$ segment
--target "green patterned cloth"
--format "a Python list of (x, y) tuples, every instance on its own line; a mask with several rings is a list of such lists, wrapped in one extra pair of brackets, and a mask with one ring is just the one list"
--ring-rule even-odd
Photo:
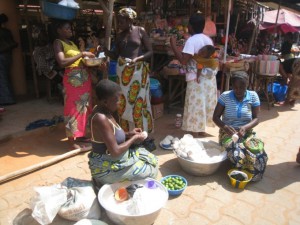
[(89, 159), (89, 166), (93, 178), (97, 184), (109, 184), (117, 182), (121, 182), (127, 180), (133, 181), (134, 180), (138, 180), (150, 177), (155, 179), (157, 175), (158, 171), (158, 161), (156, 156), (145, 149), (137, 147), (130, 149), (117, 158), (113, 158), (110, 154), (100, 154), (92, 152), (88, 155)]
[(247, 170), (249, 172), (253, 175), (252, 181), (258, 181), (262, 179), (265, 171), (268, 159), (266, 152), (262, 149), (255, 154), (246, 147), (244, 143), (248, 142), (249, 138), (253, 138), (263, 143), (261, 140), (255, 137), (255, 134), (252, 129), (247, 131), (244, 137), (239, 139), (236, 144), (233, 142), (231, 137), (227, 134), (220, 128), (219, 135), (219, 141), (220, 145), (224, 147), (227, 152), (227, 156), (234, 166), (234, 168)]

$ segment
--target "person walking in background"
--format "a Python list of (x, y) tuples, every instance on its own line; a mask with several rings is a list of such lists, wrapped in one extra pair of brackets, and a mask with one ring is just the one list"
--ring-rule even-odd
[(285, 62), (280, 63), (279, 70), (280, 73), (284, 81), (284, 83), (288, 85), (287, 98), (286, 96), (285, 103), (287, 105), (294, 106), (297, 99), (300, 99), (300, 59), (298, 58), (292, 58), (284, 61)]
[(117, 60), (117, 70), (118, 82), (121, 87), (122, 91), (118, 113), (121, 127), (126, 131), (132, 130), (134, 128), (140, 128), (151, 133), (153, 130), (153, 122), (150, 99), (150, 90), (149, 63), (145, 61), (151, 58), (152, 52), (152, 47), (148, 35), (143, 27), (132, 25), (137, 16), (136, 12), (130, 8), (124, 8), (119, 11), (117, 16), (119, 32), (116, 38), (115, 49), (112, 51), (105, 49), (105, 55), (113, 59)]
[(158, 172), (158, 164), (157, 157), (142, 147), (133, 147), (132, 144), (142, 142), (146, 137), (141, 128), (135, 128), (129, 132), (124, 132), (112, 115), (117, 111), (122, 91), (119, 85), (112, 81), (108, 80), (101, 80), (96, 87), (96, 92), (98, 99), (98, 104), (94, 109), (91, 118), (90, 124), (92, 148), (92, 152), (88, 155), (89, 159), (89, 166), (93, 180), (98, 188), (107, 183), (121, 182), (127, 180), (138, 180), (150, 177), (155, 179)]
[(69, 142), (72, 148), (84, 147), (75, 142), (89, 141), (86, 137), (86, 126), (88, 121), (88, 117), (92, 111), (91, 96), (91, 77), (87, 70), (82, 63), (82, 58), (87, 57), (96, 57), (93, 53), (85, 51), (81, 52), (78, 48), (70, 39), (73, 35), (70, 21), (64, 21), (58, 20), (53, 23), (59, 38), (55, 40), (53, 45), (56, 59), (60, 67), (65, 68), (63, 80), (64, 92), (64, 113), (66, 132)]
[(217, 92), (216, 77), (217, 69), (213, 70), (209, 76), (202, 71), (201, 75), (199, 76), (199, 80), (197, 80), (197, 62), (193, 59), (193, 55), (197, 55), (200, 49), (207, 45), (213, 45), (211, 38), (202, 33), (205, 25), (205, 18), (200, 14), (198, 13), (190, 16), (188, 29), (192, 36), (186, 41), (182, 53), (177, 49), (175, 37), (171, 37), (170, 41), (171, 47), (176, 57), (182, 65), (186, 66), (186, 77), (187, 85), (184, 109), (183, 122), (182, 129), (186, 131), (191, 132), (196, 135), (206, 135), (205, 130), (206, 126), (214, 126), (212, 119), (213, 111), (217, 101)]
[[(238, 72), (233, 72), (231, 80), (233, 89), (222, 93), (219, 98), (213, 114), (213, 119), (216, 125), (220, 128), (219, 133), (219, 142), (221, 146), (225, 147), (229, 160), (231, 161), (235, 168), (244, 169), (253, 174), (252, 181), (258, 181), (262, 179), (266, 168), (268, 157), (264, 150), (264, 144), (260, 139), (256, 138), (253, 129), (259, 122), (258, 115), (260, 108), (260, 101), (256, 92), (247, 90), (249, 80), (247, 72), (242, 71), (236, 71)], [(233, 135), (237, 135), (235, 141)]]
[[(11, 85), (10, 78), (10, 71), (12, 60), (12, 50), (18, 45), (14, 40), (11, 31), (4, 27), (4, 24), (8, 22), (8, 18), (4, 13), (0, 14), (0, 106), (2, 105), (6, 105), (15, 104), (15, 100)], [(1, 112), (5, 111), (3, 110), (5, 109), (0, 107), (0, 112)]]
[(280, 57), (285, 60), (289, 59), (294, 58), (294, 55), (291, 50), (293, 45), (293, 33), (289, 32), (285, 34), (284, 41), (282, 44), (281, 48), (279, 52), (275, 52), (278, 53), (282, 54), (281, 55)]

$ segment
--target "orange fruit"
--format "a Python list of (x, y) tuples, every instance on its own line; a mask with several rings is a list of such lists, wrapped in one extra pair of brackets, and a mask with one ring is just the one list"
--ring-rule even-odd
[(114, 196), (116, 200), (122, 202), (122, 201), (126, 201), (128, 198), (128, 193), (126, 189), (127, 188), (121, 187), (123, 188), (120, 188), (116, 191)]

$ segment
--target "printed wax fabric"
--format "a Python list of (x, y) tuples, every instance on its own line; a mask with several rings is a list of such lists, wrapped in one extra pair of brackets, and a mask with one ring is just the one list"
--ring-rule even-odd
[(193, 132), (205, 132), (206, 126), (213, 127), (215, 126), (212, 120), (214, 109), (217, 103), (217, 95), (216, 76), (200, 76), (200, 83), (193, 80), (187, 82), (186, 94), (185, 99), (184, 109), (182, 130)]
[(245, 140), (249, 139), (250, 137), (254, 137), (254, 133), (253, 130), (248, 130), (244, 137), (239, 139), (237, 143), (234, 143), (229, 135), (220, 128), (219, 135), (219, 142), (221, 146), (225, 147), (227, 152), (227, 156), (234, 166), (235, 168), (242, 169), (247, 171), (253, 175), (252, 181), (258, 181), (262, 179), (267, 165), (268, 157), (266, 153), (263, 149), (256, 153), (251, 152), (250, 149), (245, 146)]
[[(64, 92), (64, 116), (66, 129), (66, 133), (67, 137), (81, 137), (85, 136), (87, 123), (88, 123), (88, 118), (92, 111), (91, 93), (92, 89), (91, 82), (91, 77), (85, 68), (81, 66), (81, 60), (78, 60), (65, 69), (63, 80)], [(60, 40), (58, 40), (62, 43), (65, 56), (70, 57), (74, 56), (80, 53), (80, 51), (74, 43), (68, 44)]]
[(117, 82), (120, 86), (122, 90), (122, 94), (120, 98), (120, 102), (118, 112), (120, 119), (120, 126), (126, 131), (132, 130), (134, 128), (140, 128), (151, 133), (153, 130), (153, 120), (151, 108), (150, 97), (150, 89), (149, 68), (149, 64), (145, 62), (141, 61), (131, 64), (128, 63), (125, 58), (119, 56), (117, 66), (117, 72), (118, 78)]
[(158, 171), (158, 161), (156, 156), (143, 148), (137, 147), (135, 148), (131, 148), (120, 156), (115, 158), (108, 154), (101, 154), (93, 152), (89, 153), (89, 167), (91, 171), (92, 176), (98, 185), (105, 184), (109, 184), (117, 182), (121, 182), (127, 180), (133, 181), (134, 180), (138, 180), (150, 177), (155, 179), (157, 175)]
[(86, 70), (80, 67), (74, 67), (65, 69), (64, 79), (63, 77), (64, 92), (65, 96), (64, 97), (65, 102), (64, 109), (64, 115), (66, 127), (66, 133), (68, 137), (81, 137), (85, 136), (86, 126), (88, 122), (88, 116), (92, 113), (91, 92), (91, 80), (90, 76)]

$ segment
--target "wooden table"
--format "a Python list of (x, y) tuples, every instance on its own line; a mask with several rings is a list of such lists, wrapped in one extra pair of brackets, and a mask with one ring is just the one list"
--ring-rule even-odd
[[(275, 100), (273, 94), (273, 83), (276, 78), (276, 75), (272, 74), (256, 74), (256, 86), (255, 88), (256, 92), (262, 92), (266, 98), (268, 106), (268, 110), (270, 109), (270, 105), (274, 106)], [(270, 84), (270, 92), (268, 88), (268, 87)]]

